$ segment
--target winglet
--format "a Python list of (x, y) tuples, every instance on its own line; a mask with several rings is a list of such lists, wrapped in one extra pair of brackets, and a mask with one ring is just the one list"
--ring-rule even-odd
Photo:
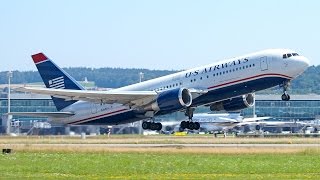
[(48, 59), (43, 53), (40, 53), (32, 55), (32, 58), (35, 64), (37, 64)]

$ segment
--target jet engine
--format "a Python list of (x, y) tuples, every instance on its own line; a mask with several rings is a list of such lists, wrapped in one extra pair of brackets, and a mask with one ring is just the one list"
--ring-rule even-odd
[(255, 102), (255, 99), (254, 94), (247, 94), (245, 95), (244, 95), (230, 99), (219, 102), (214, 103), (210, 105), (210, 110), (213, 111), (238, 111), (253, 106)]
[(155, 101), (150, 104), (146, 107), (145, 106), (145, 110), (160, 111), (174, 111), (179, 110), (183, 108), (188, 107), (191, 105), (192, 101), (192, 96), (189, 90), (185, 88), (178, 88), (176, 89), (169, 90), (159, 93), (159, 94)]

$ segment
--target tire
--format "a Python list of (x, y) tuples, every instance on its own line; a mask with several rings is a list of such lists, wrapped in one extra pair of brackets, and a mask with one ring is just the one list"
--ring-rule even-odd
[(149, 129), (150, 129), (150, 122), (143, 121), (145, 122), (142, 123), (142, 127), (144, 130)]
[(200, 123), (198, 122), (194, 122), (194, 128), (195, 130), (199, 130), (200, 128)]
[(182, 121), (180, 125), (180, 128), (183, 129), (187, 128), (187, 122), (186, 121)]
[(290, 99), (290, 95), (286, 94), (282, 94), (281, 99), (284, 101), (289, 101)]
[(193, 122), (189, 122), (188, 127), (188, 129), (193, 130), (195, 129), (195, 124)]
[(157, 127), (156, 130), (160, 131), (162, 128), (162, 124), (160, 123), (156, 123)]
[(152, 122), (151, 124), (150, 122), (150, 129), (152, 130), (156, 130), (157, 128), (157, 124)]

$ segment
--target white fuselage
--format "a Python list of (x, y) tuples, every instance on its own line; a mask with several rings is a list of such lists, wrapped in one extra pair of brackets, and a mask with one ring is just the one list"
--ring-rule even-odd
[[(211, 103), (257, 91), (275, 86), (280, 84), (284, 81), (293, 79), (299, 75), (308, 67), (309, 63), (305, 57), (301, 56), (293, 56), (289, 58), (283, 58), (283, 54), (295, 52), (285, 49), (271, 49), (221, 61), (204, 66), (191, 69), (135, 84), (111, 90), (112, 91), (152, 91), (160, 92), (181, 87), (191, 89), (206, 90), (208, 93), (199, 97), (194, 97), (192, 105), (194, 107)], [(93, 103), (80, 101), (62, 110), (67, 111), (75, 112), (74, 116), (62, 119), (51, 119), (60, 123), (73, 124), (89, 124), (96, 121), (97, 122), (92, 124), (118, 124), (131, 122), (147, 118), (139, 115), (135, 115), (133, 110), (129, 106), (125, 106), (117, 103), (113, 104)]]

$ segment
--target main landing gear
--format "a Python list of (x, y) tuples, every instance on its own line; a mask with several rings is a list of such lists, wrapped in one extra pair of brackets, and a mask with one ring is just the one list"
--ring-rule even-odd
[(180, 127), (183, 131), (185, 129), (194, 130), (199, 130), (200, 128), (200, 123), (198, 122), (186, 121), (182, 121), (180, 125)]
[(148, 121), (144, 121), (142, 124), (142, 128), (145, 130), (155, 130), (160, 131), (162, 129), (162, 125), (161, 123), (157, 123)]
[(199, 130), (200, 128), (200, 123), (198, 122), (192, 122), (193, 114), (193, 113), (195, 109), (193, 108), (187, 108), (185, 112), (185, 115), (188, 117), (189, 121), (182, 121), (180, 125), (180, 130), (188, 129), (191, 130)]
[(288, 88), (290, 84), (290, 81), (285, 81), (282, 86), (283, 88), (283, 92), (284, 92), (281, 97), (282, 100), (285, 101), (289, 101), (290, 100), (290, 96), (287, 92)]

